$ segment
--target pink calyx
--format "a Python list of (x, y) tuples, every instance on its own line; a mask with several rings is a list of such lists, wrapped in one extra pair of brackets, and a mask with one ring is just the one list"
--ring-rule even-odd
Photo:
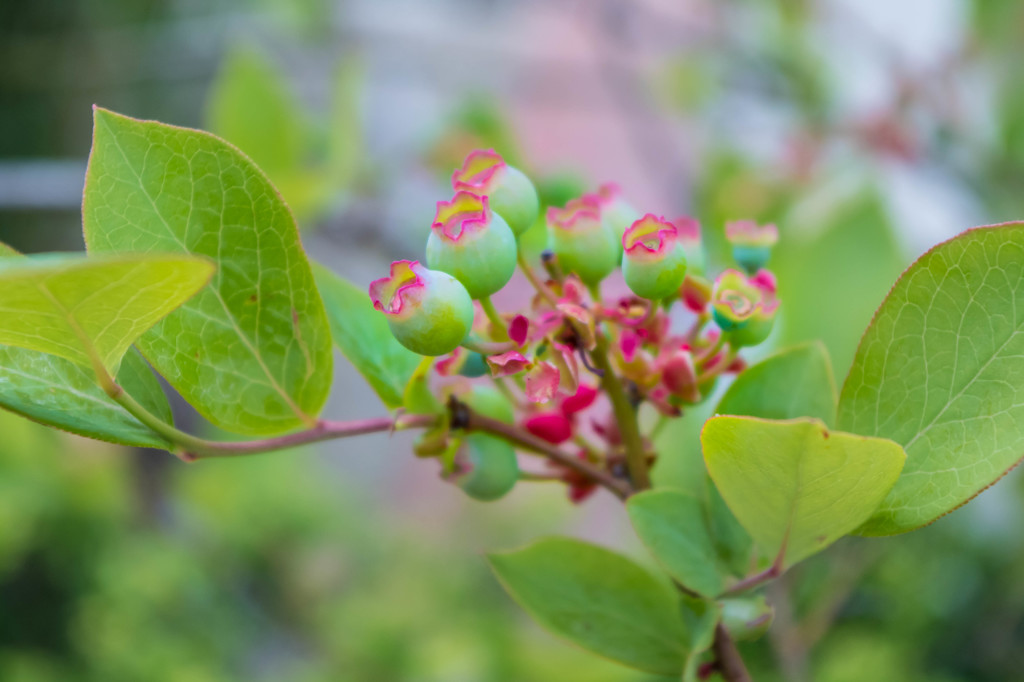
[(571, 200), (562, 208), (552, 206), (548, 208), (547, 219), (549, 226), (556, 229), (571, 231), (578, 231), (600, 227), (600, 207), (594, 202), (588, 200), (584, 197)]
[(452, 177), (452, 185), (455, 190), (466, 190), (481, 194), (489, 194), (493, 189), (493, 185), (499, 178), (506, 165), (502, 156), (492, 149), (478, 149), (470, 153), (466, 158), (461, 168), (455, 170)]
[(638, 257), (660, 256), (665, 254), (677, 243), (678, 233), (676, 226), (664, 218), (648, 213), (630, 226), (623, 235), (623, 249), (629, 256)]
[(458, 191), (450, 201), (438, 201), (432, 228), (439, 236), (451, 241), (458, 242), (466, 235), (484, 229), (489, 224), (491, 215), (489, 206), (488, 197), (478, 195), (468, 191)]
[(375, 309), (386, 314), (395, 315), (400, 315), (410, 307), (425, 286), (422, 276), (423, 267), (418, 261), (401, 260), (391, 263), (389, 276), (375, 280), (369, 285), (369, 293)]

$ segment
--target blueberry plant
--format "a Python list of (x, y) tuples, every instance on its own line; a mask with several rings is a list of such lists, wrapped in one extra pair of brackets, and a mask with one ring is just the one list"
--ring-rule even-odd
[[(777, 317), (785, 317), (768, 264), (778, 236), (775, 226), (737, 220), (724, 227), (737, 266), (712, 275), (704, 259), (698, 223), (637, 212), (612, 184), (543, 212), (530, 179), (492, 150), (475, 150), (452, 175), (452, 194), (438, 202), (423, 261), (399, 260), (366, 291), (306, 257), (292, 213), (266, 177), (242, 152), (211, 134), (127, 117), (97, 108), (82, 208), (87, 254), (21, 255), (0, 244), (0, 405), (39, 422), (99, 440), (168, 450), (185, 461), (267, 452), (372, 432), (418, 430), (414, 456), (436, 459), (441, 477), (478, 501), (498, 500), (518, 485), (554, 481), (575, 504), (601, 489), (622, 500), (633, 526), (659, 567), (657, 575), (618, 552), (571, 539), (553, 538), (488, 557), (497, 577), (511, 595), (548, 630), (602, 656), (646, 672), (683, 679), (750, 680), (735, 641), (760, 634), (770, 625), (772, 610), (758, 591), (764, 584), (845, 535), (886, 536), (920, 528), (964, 504), (1005, 474), (1024, 455), (1024, 223), (978, 227), (930, 250), (900, 277), (868, 326), (839, 396), (821, 344), (785, 349), (751, 366), (742, 354), (768, 340)], [(700, 434), (706, 472), (688, 490), (652, 486), (651, 472), (681, 444), (654, 439), (664, 424), (715, 395), (720, 402)], [(320, 416), (330, 387), (335, 343), (382, 399), (382, 417), (345, 423)], [(214, 441), (178, 430), (154, 370), (212, 425), (245, 438)], [(518, 248), (519, 237), (539, 223), (549, 243), (538, 263)], [(490, 299), (518, 276), (529, 290), (515, 309), (501, 310)]]

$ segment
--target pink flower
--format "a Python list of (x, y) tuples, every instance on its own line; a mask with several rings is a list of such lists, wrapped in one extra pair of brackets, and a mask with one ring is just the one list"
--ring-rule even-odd
[(560, 379), (560, 372), (555, 366), (547, 362), (537, 362), (527, 372), (525, 376), (525, 389), (527, 397), (533, 403), (544, 403), (550, 401), (554, 396), (558, 388)]

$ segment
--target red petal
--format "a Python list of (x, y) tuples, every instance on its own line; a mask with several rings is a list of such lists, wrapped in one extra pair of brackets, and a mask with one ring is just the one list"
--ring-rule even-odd
[(562, 412), (566, 417), (570, 417), (590, 407), (595, 401), (598, 395), (598, 391), (593, 387), (586, 385), (580, 385), (575, 394), (566, 398), (562, 401), (561, 408)]
[(572, 439), (572, 424), (566, 417), (557, 412), (543, 412), (528, 417), (523, 424), (524, 428), (534, 435), (552, 444), (560, 444)]

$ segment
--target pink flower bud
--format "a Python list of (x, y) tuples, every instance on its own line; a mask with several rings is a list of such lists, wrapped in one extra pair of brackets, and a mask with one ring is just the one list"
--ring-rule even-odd
[(694, 403), (699, 402), (701, 396), (698, 387), (697, 372), (691, 352), (684, 348), (679, 348), (661, 356), (658, 361), (662, 383), (669, 393), (687, 402)]

